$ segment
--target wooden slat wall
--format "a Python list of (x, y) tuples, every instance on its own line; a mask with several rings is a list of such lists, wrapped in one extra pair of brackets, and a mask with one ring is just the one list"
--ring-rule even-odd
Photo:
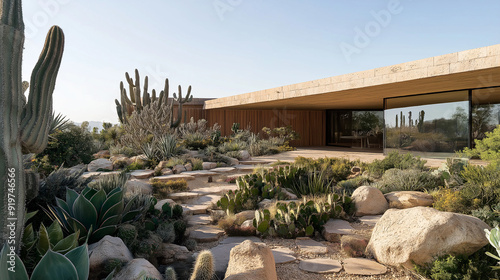
[[(206, 119), (205, 109), (204, 111), (203, 109), (203, 105), (183, 105), (182, 112), (183, 110), (182, 117), (182, 122), (184, 122), (185, 115), (186, 117), (186, 121), (189, 122), (190, 118), (193, 117), (195, 121), (199, 119)], [(178, 106), (174, 104), (174, 119), (177, 119)]]
[(240, 123), (241, 128), (245, 128), (250, 127), (254, 133), (260, 132), (263, 127), (273, 128), (277, 127), (290, 125), (301, 136), (300, 140), (296, 140), (291, 143), (294, 146), (322, 146), (326, 145), (325, 140), (325, 126), (326, 114), (324, 110), (241, 110), (219, 109), (205, 110), (205, 116), (211, 125), (217, 123), (221, 125), (223, 135), (231, 135), (231, 127), (233, 123)]

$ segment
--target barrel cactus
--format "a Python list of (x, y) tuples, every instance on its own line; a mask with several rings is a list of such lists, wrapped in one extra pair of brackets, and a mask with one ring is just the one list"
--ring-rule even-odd
[(0, 246), (8, 240), (15, 243), (16, 251), (19, 252), (24, 222), (26, 191), (22, 152), (39, 153), (46, 147), (47, 143), (52, 111), (52, 95), (55, 85), (56, 77), (61, 63), (64, 46), (64, 36), (62, 31), (58, 26), (53, 26), (48, 33), (43, 50), (33, 70), (30, 83), (28, 100), (24, 95), (24, 91), (28, 88), (28, 84), (22, 82), (21, 75), (22, 54), (25, 36), (21, 5), (21, 0), (0, 0), (0, 34), (1, 38), (0, 59), (0, 126), (0, 138), (3, 142), (0, 146), (0, 177), (2, 188), (0, 188), (0, 196), (2, 200), (0, 204), (1, 213), (0, 226)]
[(215, 266), (213, 256), (211, 252), (207, 250), (203, 250), (205, 251), (201, 251), (197, 258), (192, 276), (191, 276), (190, 280), (211, 280), (213, 277), (215, 273)]

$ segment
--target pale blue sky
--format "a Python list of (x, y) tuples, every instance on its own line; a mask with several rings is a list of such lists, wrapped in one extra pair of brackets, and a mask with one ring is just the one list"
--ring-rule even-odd
[(66, 47), (54, 94), (54, 109), (76, 122), (89, 121), (105, 121), (117, 123), (114, 99), (119, 97), (119, 83), (124, 80), (124, 74), (138, 68), (142, 76), (150, 75), (150, 88), (162, 89), (164, 78), (169, 78), (172, 92), (180, 84), (185, 88), (192, 84), (194, 97), (202, 98), (227, 96), (380, 67), (500, 43), (500, 0), (479, 1), (381, 0), (333, 0), (329, 1), (267, 0), (184, 0), (114, 1), (92, 0), (24, 0), (23, 5), (26, 37), (23, 66), (23, 79), (28, 80), (41, 50), (46, 33), (51, 25), (57, 24), (65, 31)]

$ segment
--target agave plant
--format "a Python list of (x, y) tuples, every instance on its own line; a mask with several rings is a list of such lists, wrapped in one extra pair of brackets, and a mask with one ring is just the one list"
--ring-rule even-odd
[(49, 249), (40, 260), (33, 271), (30, 279), (22, 260), (16, 255), (11, 255), (11, 253), (6, 242), (5, 244), (0, 252), (0, 279), (5, 280), (26, 280), (63, 279), (69, 279), (84, 280), (88, 279), (89, 273), (89, 260), (87, 243), (75, 248), (64, 254), (59, 253)]
[(79, 194), (70, 189), (67, 189), (66, 196), (66, 201), (56, 198), (56, 207), (49, 206), (47, 213), (53, 220), (57, 220), (64, 229), (71, 233), (80, 231), (80, 240), (87, 238), (92, 242), (98, 241), (106, 235), (113, 235), (119, 225), (132, 220), (141, 213), (140, 209), (131, 209), (134, 203), (134, 199), (130, 200), (125, 206), (124, 197), (124, 191), (121, 187), (113, 189), (107, 194), (103, 189), (97, 190), (87, 187)]

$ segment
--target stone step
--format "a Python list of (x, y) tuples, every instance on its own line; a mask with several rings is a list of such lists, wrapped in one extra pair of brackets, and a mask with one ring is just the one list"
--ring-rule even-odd
[(131, 178), (140, 179), (145, 179), (153, 177), (155, 172), (154, 170), (135, 170), (130, 173)]
[(284, 247), (279, 247), (271, 250), (273, 254), (275, 262), (275, 264), (282, 264), (292, 262), (296, 260), (296, 257), (294, 256), (294, 252), (288, 248)]
[(203, 195), (197, 192), (179, 192), (177, 193), (172, 193), (168, 194), (168, 198), (169, 198), (177, 202), (183, 203), (187, 203), (186, 202), (197, 198)]
[(195, 228), (188, 228), (189, 232), (189, 238), (193, 239), (200, 243), (204, 243), (218, 241), (223, 235), (224, 237), (224, 231), (221, 229), (215, 226), (211, 225), (206, 225)]
[(186, 175), (182, 174), (176, 174), (159, 176), (152, 178), (162, 182), (166, 182), (167, 181), (184, 179), (187, 181), (194, 180), (196, 176)]
[(296, 244), (302, 254), (309, 254), (320, 255), (325, 254), (329, 251), (328, 250), (327, 246), (308, 237), (300, 237), (296, 238)]
[(207, 209), (211, 206), (206, 204), (201, 205), (187, 204), (181, 204), (181, 205), (183, 209), (183, 215), (185, 216), (194, 215), (205, 214), (207, 213)]
[(216, 168), (209, 170), (212, 172), (223, 173), (227, 173), (232, 172), (236, 170), (236, 168), (232, 167), (218, 167), (220, 168)]
[(234, 191), (238, 189), (238, 186), (234, 184), (223, 184), (211, 187), (199, 188), (191, 190), (191, 192), (195, 193), (199, 193), (200, 195), (215, 194), (223, 195), (230, 191)]
[(351, 258), (343, 260), (343, 266), (346, 273), (352, 275), (379, 275), (387, 273), (387, 267), (372, 260), (367, 259), (363, 258)]
[(202, 214), (200, 215), (194, 215), (189, 217), (188, 220), (188, 226), (194, 226), (207, 225), (211, 224), (212, 220), (211, 216), (207, 214)]
[(374, 227), (378, 221), (379, 221), (382, 216), (383, 215), (371, 215), (369, 216), (363, 216), (358, 218), (361, 223)]
[(197, 171), (192, 171), (182, 172), (181, 175), (187, 175), (197, 177), (211, 176), (215, 176), (220, 175), (220, 173), (207, 170), (195, 170)]
[(309, 272), (318, 273), (336, 273), (340, 272), (342, 268), (342, 264), (337, 260), (335, 260), (327, 258), (315, 258), (317, 259), (312, 259), (302, 260), (299, 264), (299, 269)]
[(239, 161), (240, 165), (263, 165), (271, 163), (271, 161), (255, 160), (247, 160), (245, 161)]
[(347, 235), (354, 234), (354, 228), (347, 221), (339, 219), (330, 219), (325, 225), (322, 234), (325, 239), (326, 240), (332, 242), (339, 242), (341, 238), (342, 235)]

